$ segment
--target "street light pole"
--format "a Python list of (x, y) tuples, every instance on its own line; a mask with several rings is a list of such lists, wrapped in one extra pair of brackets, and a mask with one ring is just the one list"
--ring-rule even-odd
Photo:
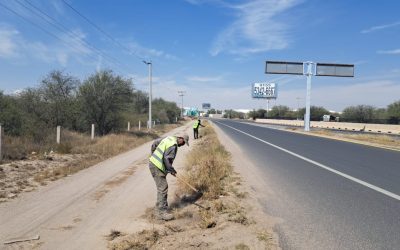
[(152, 62), (143, 61), (147, 66), (148, 64), (149, 70), (149, 111), (148, 126), (149, 130), (151, 130), (152, 124)]
[(183, 98), (185, 91), (178, 91), (179, 95), (180, 97), (181, 95), (181, 118), (183, 118)]

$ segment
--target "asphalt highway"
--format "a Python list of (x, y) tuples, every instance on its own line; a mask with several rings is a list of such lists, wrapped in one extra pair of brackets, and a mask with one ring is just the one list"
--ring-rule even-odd
[(261, 202), (266, 212), (281, 219), (276, 228), (280, 238), (280, 243), (283, 249), (400, 249), (400, 152), (334, 140), (304, 135), (231, 120), (217, 119), (212, 122), (237, 143), (259, 171), (268, 186), (268, 194)]

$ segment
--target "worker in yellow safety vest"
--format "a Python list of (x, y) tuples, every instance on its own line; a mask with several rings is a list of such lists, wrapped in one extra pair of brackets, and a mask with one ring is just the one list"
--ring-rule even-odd
[(173, 215), (168, 212), (168, 204), (167, 200), (168, 190), (168, 184), (166, 178), (167, 174), (169, 173), (176, 176), (177, 172), (172, 165), (177, 153), (178, 147), (185, 145), (185, 144), (189, 146), (189, 135), (184, 135), (179, 137), (171, 136), (155, 140), (151, 148), (151, 153), (149, 164), (149, 168), (155, 182), (157, 190), (157, 200), (154, 213), (156, 218), (162, 220), (168, 221), (174, 219)]
[(201, 120), (199, 119), (195, 120), (195, 121), (193, 125), (194, 139), (198, 139), (198, 134), (199, 128), (200, 126), (205, 127), (205, 126), (201, 124)]

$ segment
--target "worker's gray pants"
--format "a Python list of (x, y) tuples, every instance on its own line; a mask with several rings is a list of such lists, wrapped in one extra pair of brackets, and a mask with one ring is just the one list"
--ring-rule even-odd
[(164, 173), (159, 169), (151, 163), (149, 163), (149, 168), (155, 182), (157, 190), (157, 199), (155, 208), (157, 212), (161, 212), (167, 210), (168, 206), (167, 198), (168, 190), (168, 184), (166, 178), (166, 174)]

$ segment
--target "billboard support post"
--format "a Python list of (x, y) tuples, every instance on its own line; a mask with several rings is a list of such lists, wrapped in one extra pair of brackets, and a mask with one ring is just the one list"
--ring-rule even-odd
[(309, 131), (310, 129), (310, 115), (311, 95), (311, 87), (312, 77), (314, 69), (315, 64), (311, 62), (305, 62), (304, 65), (305, 72), (304, 72), (307, 77), (307, 81), (306, 100), (306, 110), (304, 123), (304, 127), (305, 131)]

